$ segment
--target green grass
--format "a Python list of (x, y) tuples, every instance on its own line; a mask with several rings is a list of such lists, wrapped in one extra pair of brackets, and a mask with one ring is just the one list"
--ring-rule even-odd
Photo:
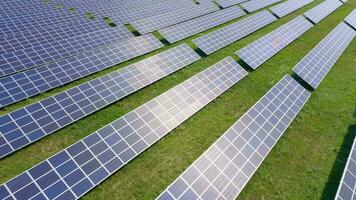
[[(345, 164), (352, 141), (356, 134), (356, 40), (354, 40), (341, 57), (318, 88), (271, 152), (240, 195), (239, 199), (333, 199)], [(314, 27), (255, 71), (251, 72), (248, 76), (188, 120), (86, 195), (82, 199), (153, 199), (161, 192), (222, 134), (277, 82), (287, 73), (292, 74), (292, 67), (300, 60), (324, 37), (355, 8), (356, 0), (349, 0), (347, 3)], [(0, 183), (4, 182), (114, 120), (215, 63), (285, 23), (321, 2), (318, 0), (305, 7), (283, 18), (245, 38), (159, 81), (118, 102), (111, 105), (5, 158), (0, 161)], [(60, 92), (84, 82), (105, 74), (163, 51), (184, 42), (192, 45), (191, 40), (212, 30), (185, 40), (87, 77), (75, 82), (10, 106), (0, 111), (1, 115)]]

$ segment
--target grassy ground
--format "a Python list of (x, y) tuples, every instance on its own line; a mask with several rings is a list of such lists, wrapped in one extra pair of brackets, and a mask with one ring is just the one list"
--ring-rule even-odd
[[(299, 114), (245, 188), (239, 197), (241, 199), (333, 199), (343, 170), (352, 141), (356, 134), (356, 40), (354, 40), (347, 49)], [(292, 74), (292, 67), (356, 7), (356, 0), (349, 0), (346, 4), (333, 13), (259, 68), (207, 106), (127, 165), (86, 195), (83, 199), (153, 199), (161, 192), (222, 134), (267, 91), (287, 73)], [(249, 36), (229, 46), (142, 90), (120, 101), (29, 146), (0, 161), (0, 183), (4, 182), (112, 121), (181, 82), (238, 50), (253, 41), (297, 16), (321, 2), (321, 0), (316, 1)], [(191, 40), (198, 36), (194, 36), (176, 44), (167, 46), (159, 50), (88, 77), (82, 79), (73, 83), (8, 107), (0, 111), (1, 115), (42, 99), (84, 82), (112, 71), (187, 41), (192, 46)]]

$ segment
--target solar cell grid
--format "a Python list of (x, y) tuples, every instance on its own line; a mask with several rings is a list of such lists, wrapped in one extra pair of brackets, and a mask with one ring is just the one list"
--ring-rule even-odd
[(197, 38), (193, 40), (193, 43), (197, 45), (205, 54), (210, 54), (238, 40), (277, 20), (277, 18), (267, 11), (262, 11), (251, 16), (245, 18), (239, 21), (227, 26), (207, 34)]
[(232, 7), (224, 9), (187, 21), (162, 29), (158, 31), (165, 39), (171, 43), (173, 43), (191, 36), (214, 27), (232, 20), (245, 15), (246, 14), (243, 10), (238, 7)]
[(345, 22), (347, 23), (355, 29), (356, 29), (356, 9), (354, 10), (345, 18)]
[(251, 0), (240, 4), (241, 7), (250, 13), (256, 11), (260, 9), (276, 3), (282, 1), (280, 0)]
[(120, 63), (152, 51), (162, 47), (164, 45), (151, 34), (133, 38), (108, 46), (92, 51), (88, 51), (82, 54), (43, 66), (5, 77), (0, 78), (0, 107), (5, 106), (48, 90), (65, 84), (78, 79)]
[(30, 32), (26, 31), (21, 32), (3, 37), (0, 37), (0, 55), (18, 51), (32, 47), (40, 45), (44, 45), (47, 43), (53, 42), (77, 36), (91, 33), (93, 34), (100, 29), (101, 32), (105, 32), (108, 34), (116, 34), (123, 33), (126, 35), (133, 37), (134, 35), (128, 32), (126, 28), (120, 26), (118, 27), (109, 27), (105, 25), (101, 27), (84, 26), (80, 25), (74, 26), (62, 26), (62, 28), (58, 28), (54, 27), (43, 29), (31, 29), (34, 30)]
[(218, 9), (218, 7), (212, 4), (204, 4), (200, 5), (196, 5), (175, 10), (147, 18), (131, 22), (130, 24), (140, 33), (143, 34), (158, 30), (162, 28), (182, 22), (211, 12), (219, 10)]
[(334, 11), (342, 5), (343, 5), (340, 1), (336, 0), (326, 0), (303, 14), (314, 23), (318, 23), (319, 22)]
[(231, 127), (204, 153), (173, 182), (157, 199), (162, 200), (173, 199), (234, 199), (237, 197), (259, 166), (263, 161), (309, 98), (311, 94), (306, 90), (288, 75), (287, 75), (268, 92)]
[(343, 22), (342, 22), (327, 35), (322, 41), (301, 60), (293, 69), (293, 71), (311, 86), (316, 89), (332, 67), (336, 62), (350, 43), (355, 36), (356, 35), (356, 31), (354, 30)]
[(0, 158), (5, 156), (58, 130), (114, 102), (119, 100), (140, 89), (200, 59), (200, 56), (186, 44), (181, 45), (158, 54), (119, 70), (80, 85), (53, 96), (0, 117), (0, 135), (7, 142), (0, 146)]
[(225, 8), (241, 3), (246, 1), (248, 0), (216, 0), (216, 1), (221, 7)]
[(261, 65), (273, 56), (308, 30), (313, 27), (313, 24), (307, 20), (303, 16), (299, 16), (285, 24), (273, 31), (243, 48), (236, 52), (237, 55), (252, 68), (255, 69)]
[(314, 0), (289, 0), (285, 2), (284, 2), (270, 8), (271, 11), (280, 18), (285, 16), (290, 13), (291, 13), (300, 8), (312, 2)]
[(106, 126), (74, 144), (34, 167), (5, 183), (6, 188), (0, 186), (0, 189), (7, 190), (4, 194), (12, 195), (16, 197), (26, 193), (26, 197), (42, 196), (51, 199), (65, 195), (67, 199), (77, 199), (93, 188), (157, 141), (229, 88), (247, 75), (247, 72), (241, 67), (231, 58), (227, 58), (187, 80)]
[(0, 62), (2, 66), (0, 70), (0, 76), (5, 76), (35, 67), (41, 65), (61, 59), (79, 54), (84, 52), (90, 50), (115, 43), (134, 36), (133, 34), (124, 29), (104, 29), (99, 31), (93, 32), (86, 34), (78, 35), (74, 37), (64, 39), (47, 43), (42, 43), (37, 46), (32, 47), (28, 48), (22, 50), (1, 55), (0, 58)]
[(351, 148), (347, 162), (344, 170), (343, 175), (339, 184), (338, 190), (336, 196), (335, 195), (335, 200), (354, 200), (356, 197), (356, 139), (355, 137), (353, 145)]

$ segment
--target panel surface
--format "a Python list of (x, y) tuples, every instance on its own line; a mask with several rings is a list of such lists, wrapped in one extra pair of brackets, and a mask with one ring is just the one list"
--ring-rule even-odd
[(270, 90), (211, 146), (164, 191), (157, 199), (161, 200), (176, 199), (187, 199), (191, 200), (198, 199), (224, 199), (231, 200), (236, 198), (282, 135), (292, 121), (309, 98), (310, 93), (301, 86), (291, 77), (287, 75)]
[(346, 22), (355, 29), (356, 29), (356, 9), (352, 11), (345, 19)]
[(356, 197), (356, 138), (355, 138), (346, 164), (345, 167), (342, 178), (339, 184), (339, 187), (337, 193), (335, 197), (335, 200), (354, 200)]
[(280, 0), (252, 0), (245, 2), (239, 5), (241, 6), (241, 7), (250, 13), (256, 11), (260, 9), (276, 3), (282, 1)]
[(2, 107), (35, 95), (48, 90), (65, 84), (99, 71), (152, 51), (162, 47), (164, 45), (151, 34), (146, 36), (137, 37), (112, 45), (72, 57), (40, 67), (35, 68), (6, 77), (0, 78), (0, 107)]
[(314, 0), (289, 0), (285, 2), (284, 2), (270, 8), (271, 11), (280, 18), (285, 16), (290, 13), (291, 13), (300, 8), (312, 2)]
[(216, 1), (218, 4), (219, 5), (224, 8), (225, 8), (241, 3), (246, 1), (248, 0), (216, 0)]
[(350, 27), (343, 22), (342, 22), (327, 35), (322, 41), (301, 60), (293, 69), (293, 71), (311, 86), (316, 89), (332, 67), (333, 66), (355, 36), (356, 32)]
[(302, 16), (299, 16), (294, 19), (259, 39), (245, 47), (239, 50), (236, 54), (245, 62), (251, 67), (255, 69), (261, 65), (269, 59), (295, 40), (301, 35), (311, 28), (314, 25)]
[(245, 15), (246, 14), (243, 10), (238, 7), (231, 7), (208, 14), (197, 18), (162, 29), (158, 31), (164, 38), (171, 43), (181, 40), (196, 34), (214, 27), (232, 20)]
[[(60, 197), (67, 200), (76, 199), (82, 196), (149, 147), (183, 122), (240, 80), (248, 74), (242, 67), (240, 67), (230, 56), (216, 64), (178, 85), (127, 114), (62, 151), (9, 181), (4, 184), (6, 188), (3, 196), (9, 196), (10, 194), (16, 197), (24, 197), (28, 198), (45, 196), (49, 199), (54, 199)], [(0, 190), (5, 188), (0, 185)]]
[(308, 11), (304, 13), (305, 16), (312, 21), (312, 22), (317, 23), (319, 22), (330, 14), (338, 8), (344, 4), (339, 1), (340, 0), (326, 0)]
[(212, 4), (207, 4), (197, 5), (180, 9), (165, 13), (153, 16), (148, 18), (135, 21), (130, 23), (139, 33), (143, 34), (151, 32), (172, 25), (203, 15), (218, 10), (218, 7), (214, 5), (211, 3)]
[(202, 36), (193, 40), (193, 44), (194, 43), (205, 53), (209, 55), (210, 54), (236, 41), (252, 33), (261, 28), (262, 28), (278, 19), (267, 11), (262, 11), (251, 16), (245, 18), (239, 21), (227, 26), (215, 31)]
[(200, 59), (200, 56), (186, 44), (181, 45), (158, 54), (119, 70), (82, 84), (66, 91), (0, 117), (0, 137), (4, 138), (6, 144), (0, 145), (0, 158), (5, 156), (46, 136), (114, 102), (119, 100), (132, 93)]

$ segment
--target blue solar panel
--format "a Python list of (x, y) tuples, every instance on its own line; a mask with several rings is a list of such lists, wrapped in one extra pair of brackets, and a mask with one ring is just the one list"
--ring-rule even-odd
[(0, 107), (5, 106), (48, 90), (65, 84), (104, 69), (152, 51), (162, 47), (162, 43), (152, 35), (144, 35), (146, 36), (136, 37), (105, 47), (92, 51), (88, 51), (82, 54), (43, 66), (5, 77), (0, 78)]
[(51, 62), (78, 54), (93, 49), (112, 44), (113, 43), (121, 41), (128, 38), (133, 37), (133, 34), (124, 29), (112, 29), (110, 30), (104, 29), (99, 31), (93, 32), (86, 34), (64, 39), (51, 42), (45, 42), (38, 45), (14, 52), (6, 54), (0, 55), (0, 62), (2, 66), (0, 70), (0, 76), (5, 76), (35, 67), (41, 65)]
[(44, 197), (48, 199), (52, 199), (59, 198), (68, 200), (79, 198), (96, 186), (167, 134), (176, 127), (205, 106), (247, 75), (247, 72), (241, 67), (231, 57), (221, 61), (148, 102), (83, 139), (30, 169), (5, 183), (0, 189), (4, 191), (5, 198), (9, 196), (30, 198), (35, 197)]
[(181, 45), (158, 54), (119, 70), (77, 86), (61, 93), (15, 111), (0, 117), (0, 137), (3, 137), (7, 144), (0, 147), (0, 158), (5, 156), (21, 148), (34, 142), (39, 139), (56, 131), (114, 102), (119, 100), (132, 93), (200, 59), (200, 56), (186, 44)]
[(314, 23), (318, 23), (319, 22), (330, 14), (338, 8), (343, 5), (343, 3), (337, 0), (325, 0), (325, 1), (321, 3), (313, 8), (304, 13), (305, 16)]

